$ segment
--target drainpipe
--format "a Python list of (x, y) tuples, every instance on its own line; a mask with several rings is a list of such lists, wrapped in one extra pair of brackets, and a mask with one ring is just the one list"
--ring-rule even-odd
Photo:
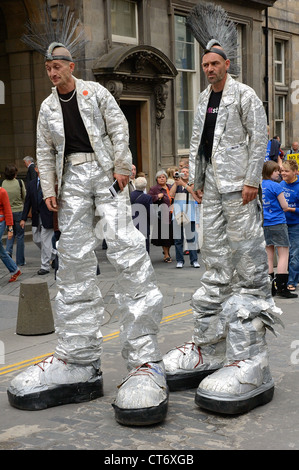
[(267, 119), (267, 123), (269, 124), (269, 74), (268, 76), (269, 70), (269, 41), (268, 14), (268, 8), (266, 8), (265, 11), (265, 24), (264, 31), (263, 31), (265, 35), (265, 74), (264, 78), (265, 88), (265, 100), (264, 102)]

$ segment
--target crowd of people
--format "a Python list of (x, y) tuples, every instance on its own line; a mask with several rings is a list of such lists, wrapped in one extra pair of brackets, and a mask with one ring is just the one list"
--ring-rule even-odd
[[(169, 263), (173, 261), (170, 251), (171, 247), (175, 248), (176, 267), (181, 269), (184, 265), (184, 255), (189, 255), (191, 267), (199, 268), (198, 255), (200, 248), (199, 234), (200, 218), (200, 199), (193, 189), (193, 185), (189, 185), (189, 174), (188, 159), (182, 157), (178, 166), (170, 167), (166, 170), (159, 170), (155, 175), (156, 184), (150, 187), (148, 192), (145, 196), (147, 182), (144, 174), (138, 173), (133, 183), (136, 189), (130, 194), (134, 224), (146, 237), (146, 245), (148, 252), (150, 244), (162, 247), (164, 263)], [(135, 204), (142, 204), (146, 207), (146, 211), (139, 210), (140, 206)], [(143, 213), (143, 217), (139, 216)]]
[[(184, 255), (189, 255), (191, 265), (196, 268), (200, 267), (198, 260), (198, 253), (200, 249), (200, 199), (194, 191), (188, 181), (189, 171), (187, 158), (182, 158), (178, 165), (156, 173), (156, 184), (150, 187), (147, 193), (147, 182), (144, 173), (136, 173), (136, 166), (132, 172), (130, 183), (133, 187), (131, 194), (132, 213), (135, 226), (146, 236), (146, 248), (149, 253), (150, 244), (162, 247), (164, 263), (169, 263), (173, 261), (170, 252), (171, 246), (175, 247), (176, 266), (181, 269), (184, 265)], [(262, 193), (263, 223), (269, 269), (269, 275), (272, 281), (272, 294), (289, 298), (298, 297), (294, 292), (299, 282), (299, 194), (298, 165), (295, 159), (288, 159), (288, 155), (298, 153), (299, 149), (298, 142), (294, 142), (291, 149), (285, 153), (281, 150), (279, 137), (275, 136), (268, 144), (269, 152), (265, 159), (262, 178)], [(140, 217), (140, 209), (134, 205), (139, 204), (145, 206), (144, 217)], [(273, 273), (276, 266), (276, 274)]]
[[(32, 157), (26, 156), (23, 160), (24, 164), (27, 169), (25, 183), (21, 178), (17, 178), (18, 172), (18, 168), (13, 164), (8, 164), (5, 168), (0, 194), (0, 256), (5, 266), (11, 274), (9, 282), (15, 282), (22, 273), (20, 268), (26, 264), (25, 257), (25, 226), (27, 219), (31, 219), (33, 241), (40, 250), (41, 254), (41, 267), (37, 272), (38, 276), (48, 274), (56, 255), (54, 240), (54, 218), (53, 213), (48, 210), (44, 201), (42, 191), (39, 182), (38, 168)], [(3, 245), (3, 236), (7, 226), (7, 233), (6, 246)], [(14, 262), (13, 255), (14, 241), (16, 241), (16, 258)]]
[[(263, 220), (264, 231), (268, 261), (269, 273), (272, 280), (272, 294), (288, 298), (295, 298), (299, 296), (295, 292), (299, 279), (299, 194), (298, 165), (296, 159), (291, 159), (287, 156), (291, 154), (298, 154), (298, 142), (293, 142), (291, 149), (285, 154), (280, 148), (280, 141), (279, 136), (275, 136), (268, 142), (268, 150), (263, 168), (262, 192)], [(277, 257), (277, 264), (276, 275), (274, 275), (274, 266), (275, 254)]]

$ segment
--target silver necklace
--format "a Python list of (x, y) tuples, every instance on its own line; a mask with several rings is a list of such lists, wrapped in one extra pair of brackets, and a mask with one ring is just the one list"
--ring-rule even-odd
[(65, 100), (66, 99), (62, 99), (59, 95), (59, 99), (63, 102), (65, 102), (65, 103), (70, 101), (74, 96), (76, 92), (76, 90), (75, 88), (70, 98)]

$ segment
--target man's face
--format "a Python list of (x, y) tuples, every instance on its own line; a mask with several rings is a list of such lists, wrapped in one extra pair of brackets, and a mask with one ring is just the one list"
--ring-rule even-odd
[(219, 84), (225, 80), (227, 71), (230, 65), (230, 61), (227, 59), (226, 61), (223, 57), (216, 53), (211, 52), (204, 55), (202, 61), (202, 67), (205, 74), (210, 84), (214, 85)]
[(48, 76), (53, 85), (57, 87), (59, 91), (64, 89), (68, 87), (70, 83), (73, 83), (72, 71), (74, 70), (74, 63), (63, 60), (53, 60), (51, 61), (47, 61), (45, 65)]
[(134, 165), (132, 165), (131, 174), (131, 179), (135, 179), (136, 173), (136, 166)]
[(298, 142), (294, 142), (293, 145), (293, 150), (294, 150), (298, 151), (299, 145), (299, 143)]
[(188, 168), (182, 168), (181, 171), (181, 178), (184, 180), (188, 180), (189, 176), (189, 172)]

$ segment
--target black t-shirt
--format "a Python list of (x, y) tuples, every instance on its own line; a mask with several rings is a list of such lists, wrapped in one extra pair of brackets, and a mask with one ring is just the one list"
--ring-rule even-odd
[(214, 136), (215, 127), (218, 114), (219, 107), (222, 95), (222, 91), (218, 92), (212, 91), (209, 100), (207, 108), (204, 128), (202, 136), (201, 144), (203, 148), (204, 154), (207, 160), (210, 161), (212, 152)]
[(83, 153), (93, 153), (94, 151), (90, 143), (89, 137), (82, 119), (79, 110), (76, 96), (76, 92), (72, 98), (73, 91), (64, 95), (59, 94), (59, 98), (66, 100), (71, 99), (67, 102), (60, 100), (62, 108), (64, 124), (65, 138), (65, 156), (74, 153), (82, 152)]

